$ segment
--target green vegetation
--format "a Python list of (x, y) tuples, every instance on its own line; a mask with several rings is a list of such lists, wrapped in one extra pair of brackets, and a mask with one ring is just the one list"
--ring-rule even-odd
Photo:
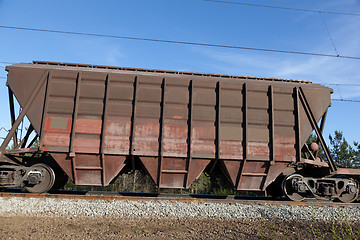
[[(358, 222), (349, 221), (349, 217), (343, 214), (342, 207), (338, 207), (337, 215), (332, 221), (318, 220), (315, 211), (316, 206), (312, 206), (312, 219), (309, 221), (288, 221), (289, 226), (294, 225), (290, 229), (293, 233), (298, 230), (298, 236), (289, 236), (283, 235), (287, 229), (280, 226), (282, 224), (276, 224), (274, 225), (272, 221), (265, 220), (261, 218), (260, 223), (258, 235), (258, 239), (303, 239), (326, 240), (330, 239), (335, 240), (353, 240), (360, 239), (360, 230)], [(299, 238), (300, 234), (301, 238)]]
[[(336, 130), (332, 136), (330, 133), (329, 137), (330, 143), (328, 147), (331, 155), (336, 165), (341, 167), (350, 168), (360, 168), (360, 144), (357, 142), (353, 142), (353, 146), (347, 142), (341, 130)], [(325, 155), (322, 146), (319, 146), (318, 155), (320, 158), (325, 159)], [(312, 134), (307, 141), (308, 145), (313, 142), (316, 142), (317, 138), (315, 134)]]
[[(314, 238), (314, 239), (319, 240), (329, 239), (340, 240), (345, 240), (360, 239), (360, 228), (358, 229), (353, 228), (352, 223), (348, 220), (348, 216), (344, 216), (342, 213), (341, 208), (340, 206), (337, 213), (338, 214), (336, 222), (334, 219), (331, 224), (331, 226), (329, 223), (327, 228), (321, 227), (319, 222), (316, 218), (314, 211), (312, 215), (313, 219), (310, 225), (311, 232)], [(313, 209), (315, 208), (314, 206)]]
[(133, 192), (141, 192), (164, 193), (176, 193), (183, 194), (181, 193), (194, 194), (206, 194), (229, 195), (234, 195), (236, 192), (229, 183), (226, 182), (226, 180), (220, 177), (204, 172), (200, 175), (198, 179), (193, 182), (189, 189), (158, 189), (153, 181), (150, 176), (139, 170), (136, 170), (121, 174), (117, 177), (115, 181), (108, 186), (103, 187), (91, 186), (75, 186), (70, 179), (64, 187), (65, 190), (81, 190), (104, 191)]
[(329, 135), (330, 143), (330, 150), (332, 157), (336, 164), (343, 167), (350, 168), (360, 168), (360, 145), (357, 141), (353, 143), (354, 147), (349, 144), (346, 140), (341, 131), (337, 130), (334, 135), (335, 136)]

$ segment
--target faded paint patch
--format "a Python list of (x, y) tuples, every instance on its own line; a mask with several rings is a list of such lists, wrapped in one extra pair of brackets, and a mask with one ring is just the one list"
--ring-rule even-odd
[(92, 139), (79, 139), (75, 138), (74, 140), (74, 144), (73, 148), (74, 152), (85, 153), (99, 153), (100, 151), (100, 140)]
[(131, 123), (128, 118), (126, 121), (119, 119), (119, 121), (108, 121), (106, 124), (105, 130), (106, 136), (125, 136), (129, 137), (130, 135), (131, 127)]
[(247, 151), (248, 149), (248, 156), (266, 156), (267, 160), (269, 157), (270, 152), (269, 148), (268, 143), (260, 142), (248, 142)]
[(226, 141), (222, 140), (220, 143), (220, 158), (225, 159), (242, 159), (243, 157), (243, 149), (242, 142), (240, 141)]
[(127, 136), (106, 136), (104, 142), (104, 153), (109, 154), (116, 154), (125, 155), (129, 154), (129, 137)]
[(44, 128), (45, 132), (63, 132), (70, 133), (71, 130), (72, 120), (73, 119), (53, 117), (48, 117), (50, 118), (46, 118), (45, 121)]
[(66, 130), (68, 127), (68, 119), (60, 118), (51, 118), (50, 127), (52, 129), (57, 129)]
[(187, 126), (171, 125), (165, 124), (164, 127), (164, 133), (163, 133), (164, 138), (171, 139), (184, 139), (186, 140), (188, 136), (188, 130)]
[(142, 139), (145, 137), (158, 137), (159, 133), (159, 124), (157, 123), (140, 123), (136, 122), (135, 133), (134, 133), (136, 138)]
[(76, 125), (75, 132), (79, 133), (92, 134), (101, 134), (102, 121), (101, 120), (87, 119), (77, 119), (76, 121)]
[(70, 136), (68, 133), (50, 132), (45, 132), (44, 136), (42, 139), (42, 141), (43, 145), (48, 146), (46, 145), (59, 146), (69, 146), (70, 140)]
[(185, 155), (186, 157), (187, 153), (187, 149), (188, 145), (187, 144), (186, 139), (163, 139), (163, 153), (164, 155), (179, 156), (183, 157)]

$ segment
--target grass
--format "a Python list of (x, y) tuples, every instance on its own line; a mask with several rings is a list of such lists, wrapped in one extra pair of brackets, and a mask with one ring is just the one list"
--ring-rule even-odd
[[(319, 220), (316, 219), (314, 211), (315, 207), (313, 205), (312, 214), (312, 221), (310, 224), (310, 228), (313, 235), (314, 239), (319, 240), (328, 239), (341, 240), (345, 240), (360, 239), (360, 228), (356, 229), (354, 228), (349, 220), (349, 217), (344, 215), (340, 206), (339, 207), (337, 213), (337, 220), (332, 220), (330, 231), (327, 229), (322, 229), (319, 225)], [(326, 231), (323, 230), (328, 230)]]
[[(359, 225), (349, 220), (349, 217), (343, 214), (342, 207), (338, 207), (337, 216), (331, 221), (319, 220), (316, 216), (315, 209), (315, 205), (312, 208), (312, 219), (307, 223), (297, 221), (293, 223), (289, 223), (289, 225), (293, 224), (294, 231), (301, 235), (303, 239), (328, 240), (328, 239), (337, 240), (353, 240), (360, 239), (360, 227), (358, 228), (354, 227)], [(285, 236), (281, 236), (275, 231), (278, 231), (279, 227), (274, 227), (273, 223), (267, 223), (261, 218), (261, 223), (259, 229), (258, 237), (262, 240), (267, 239), (298, 239), (298, 236), (293, 236), (289, 235)]]

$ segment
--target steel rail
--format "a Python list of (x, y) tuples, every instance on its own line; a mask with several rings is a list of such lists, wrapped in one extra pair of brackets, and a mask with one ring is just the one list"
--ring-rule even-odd
[(52, 193), (32, 193), (22, 192), (22, 189), (10, 190), (12, 191), (6, 190), (0, 193), (0, 197), (5, 198), (11, 198), (15, 197), (20, 198), (29, 198), (44, 199), (48, 198), (59, 199), (87, 200), (91, 201), (96, 200), (134, 201), (163, 201), (193, 203), (214, 203), (235, 204), (258, 205), (293, 206), (314, 207), (320, 207), (324, 206), (333, 207), (337, 207), (341, 206), (348, 207), (359, 207), (360, 200), (350, 203), (335, 202), (327, 200), (318, 200), (310, 198), (306, 199), (302, 202), (296, 202), (285, 199), (273, 200), (272, 198), (259, 196), (258, 197), (252, 196), (217, 195), (189, 194), (150, 193), (139, 193), (119, 192), (97, 191), (56, 191)]

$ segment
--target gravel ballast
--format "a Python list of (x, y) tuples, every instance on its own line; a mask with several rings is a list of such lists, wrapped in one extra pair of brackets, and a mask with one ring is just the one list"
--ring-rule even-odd
[(232, 204), (226, 203), (205, 203), (181, 202), (164, 200), (152, 201), (105, 200), (93, 200), (38, 198), (1, 197), (0, 200), (0, 216), (40, 216), (45, 217), (60, 216), (69, 218), (79, 216), (122, 218), (153, 217), (172, 217), (176, 218), (189, 217), (214, 218), (253, 219), (264, 219), (269, 220), (273, 219), (286, 220), (315, 220), (313, 219), (328, 221), (339, 220), (360, 221), (360, 206), (341, 206), (337, 207), (329, 206), (299, 206), (283, 205), (261, 204), (252, 203), (247, 204), (237, 203)]

